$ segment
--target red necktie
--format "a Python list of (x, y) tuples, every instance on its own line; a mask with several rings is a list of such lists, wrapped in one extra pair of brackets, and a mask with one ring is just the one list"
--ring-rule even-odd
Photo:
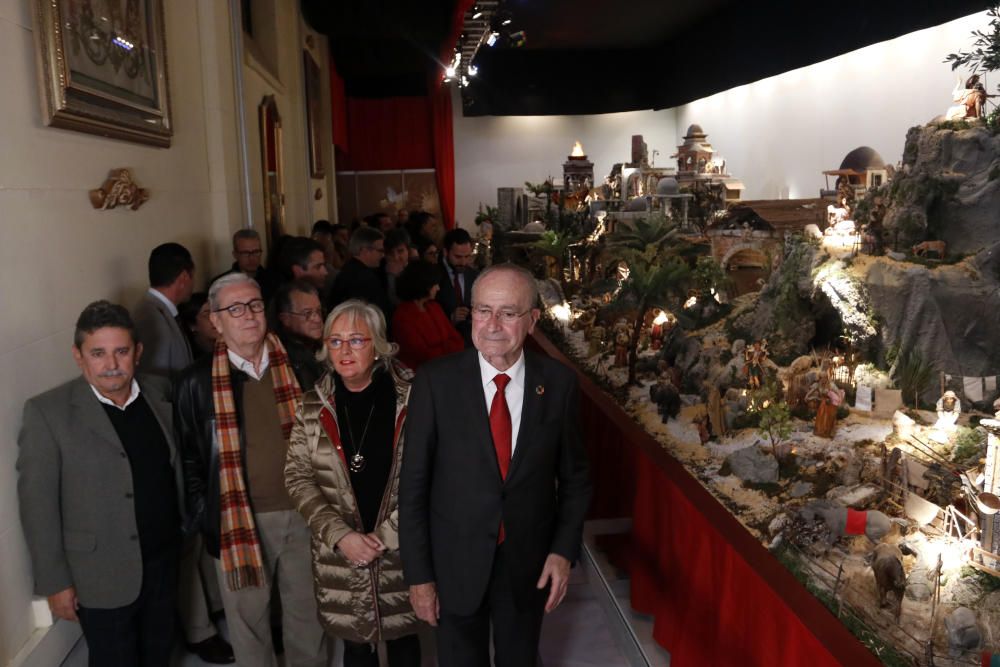
[[(512, 456), (512, 424), (510, 412), (505, 396), (505, 389), (510, 380), (508, 375), (502, 373), (495, 376), (493, 380), (496, 387), (496, 392), (492, 401), (489, 418), (491, 433), (496, 452), (498, 464), (502, 479), (506, 479)], [(505, 536), (504, 527), (501, 520), (497, 544), (503, 543)]]
[(461, 285), (459, 280), (459, 276), (457, 272), (453, 272), (454, 289), (456, 294), (457, 302), (457, 306), (460, 307), (464, 306), (463, 299), (463, 294)]

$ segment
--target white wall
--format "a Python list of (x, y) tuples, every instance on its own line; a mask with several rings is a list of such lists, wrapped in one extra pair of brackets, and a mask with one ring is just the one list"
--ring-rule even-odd
[(458, 114), (461, 104), (456, 92), (453, 98), (456, 184), (456, 218), (463, 227), (472, 228), (479, 204), (497, 206), (497, 187), (522, 187), (525, 181), (540, 183), (550, 176), (561, 180), (563, 165), (577, 140), (581, 142), (589, 160), (594, 163), (595, 180), (600, 183), (615, 162), (628, 162), (631, 158), (631, 135), (642, 134), (650, 152), (660, 150), (653, 164), (666, 166), (676, 147), (676, 126), (674, 110), (643, 111), (581, 116), (521, 116), (464, 118)]
[[(745, 199), (815, 197), (824, 183), (823, 171), (838, 168), (843, 157), (857, 146), (870, 145), (890, 164), (900, 160), (907, 130), (945, 112), (956, 79), (944, 55), (970, 46), (972, 29), (982, 29), (989, 23), (984, 12), (884, 42), (817, 64), (743, 86), (669, 110), (581, 116), (455, 118), (456, 210), (462, 225), (470, 228), (479, 202), (496, 206), (496, 188), (543, 180), (548, 175), (561, 177), (561, 166), (575, 139), (580, 139), (595, 165), (595, 179), (599, 181), (614, 163), (630, 160), (630, 135), (643, 134), (650, 150), (659, 149), (656, 165), (666, 165), (689, 124), (701, 124), (715, 150), (726, 159), (728, 171), (746, 184)], [(991, 90), (996, 82), (996, 74), (986, 82)]]
[[(145, 288), (147, 254), (156, 244), (177, 240), (193, 251), (200, 283), (229, 264), (229, 235), (246, 220), (239, 156), (228, 3), (197, 0), (164, 0), (174, 137), (170, 149), (161, 149), (43, 126), (37, 85), (33, 36), (29, 0), (0, 0), (0, 119), (0, 339), (0, 665), (7, 665), (33, 633), (32, 574), (18, 515), (15, 460), (24, 399), (78, 375), (70, 354), (73, 325), (83, 306), (103, 297), (131, 306)], [(285, 115), (285, 159), (292, 228), (296, 231), (311, 223), (312, 189), (324, 181), (310, 181), (306, 164), (299, 13), (296, 0), (274, 0), (281, 24), (281, 47), (289, 71), (279, 94), (292, 101)], [(111, 168), (129, 167), (140, 185), (149, 189), (152, 198), (139, 210), (94, 211), (89, 204), (88, 191), (101, 185)], [(260, 84), (248, 83), (247, 115), (249, 132), (256, 142)], [(250, 148), (251, 179), (260, 182), (259, 148)], [(325, 52), (325, 40), (316, 47)]]

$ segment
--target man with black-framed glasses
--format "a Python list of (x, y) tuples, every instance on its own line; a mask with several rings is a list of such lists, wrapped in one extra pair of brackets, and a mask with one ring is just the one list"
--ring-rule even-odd
[(312, 388), (324, 371), (322, 364), (316, 358), (316, 354), (322, 346), (322, 337), (324, 321), (324, 315), (317, 286), (301, 280), (283, 284), (278, 290), (273, 303), (275, 316), (273, 328), (286, 348), (291, 365), (303, 392)]
[(229, 270), (213, 278), (212, 282), (225, 275), (233, 273), (242, 273), (253, 279), (259, 285), (264, 300), (269, 302), (278, 287), (279, 281), (277, 275), (269, 269), (263, 266), (263, 252), (262, 243), (259, 233), (252, 229), (240, 229), (235, 232), (232, 239), (232, 253), (234, 261)]
[(277, 667), (270, 624), (271, 587), (277, 585), (282, 605), (282, 625), (286, 664), (290, 667), (319, 667), (327, 662), (326, 638), (318, 620), (312, 580), (309, 528), (293, 506), (284, 484), (284, 466), (291, 429), (301, 391), (283, 344), (277, 336), (267, 331), (264, 300), (256, 283), (241, 272), (220, 277), (209, 289), (211, 321), (221, 334), (213, 355), (192, 365), (180, 376), (175, 403), (175, 419), (183, 454), (188, 502), (210, 555), (214, 556), (230, 637), (237, 663), (244, 667)]

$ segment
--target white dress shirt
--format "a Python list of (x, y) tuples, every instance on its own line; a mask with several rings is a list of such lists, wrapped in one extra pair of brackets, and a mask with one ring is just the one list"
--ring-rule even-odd
[(233, 366), (242, 371), (259, 382), (269, 366), (269, 356), (267, 343), (264, 343), (260, 364), (260, 371), (256, 370), (253, 363), (245, 359), (234, 352), (230, 349), (227, 349), (228, 358)]
[(164, 294), (152, 287), (148, 289), (148, 293), (165, 305), (172, 317), (176, 318), (179, 312), (177, 306), (170, 301)]
[(115, 407), (123, 411), (139, 397), (140, 389), (137, 381), (133, 378), (131, 385), (131, 389), (129, 397), (123, 406), (119, 406), (111, 400), (102, 395), (94, 385), (89, 385), (97, 398), (101, 403)]
[(506, 373), (510, 378), (505, 390), (505, 395), (511, 417), (512, 433), (512, 446), (511, 453), (512, 457), (517, 444), (524, 398), (524, 380), (525, 368), (523, 349), (518, 359), (507, 371), (500, 371), (488, 363), (481, 353), (478, 354), (481, 376), (486, 404), (487, 413), (488, 415), (496, 392), (496, 386), (493, 381), (495, 376), (500, 373)]

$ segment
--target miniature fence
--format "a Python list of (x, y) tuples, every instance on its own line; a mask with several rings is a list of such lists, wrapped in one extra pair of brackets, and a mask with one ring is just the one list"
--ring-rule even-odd
[[(616, 403), (579, 371), (581, 428), (589, 454), (594, 490), (591, 518), (632, 517), (632, 530), (612, 559), (629, 572), (632, 608), (654, 618), (653, 638), (670, 653), (672, 667), (734, 664), (835, 666), (877, 666), (880, 661), (851, 634), (848, 629), (750, 534), (742, 524), (654, 439), (626, 415)], [(534, 333), (534, 342), (543, 352), (574, 367), (542, 334)]]

